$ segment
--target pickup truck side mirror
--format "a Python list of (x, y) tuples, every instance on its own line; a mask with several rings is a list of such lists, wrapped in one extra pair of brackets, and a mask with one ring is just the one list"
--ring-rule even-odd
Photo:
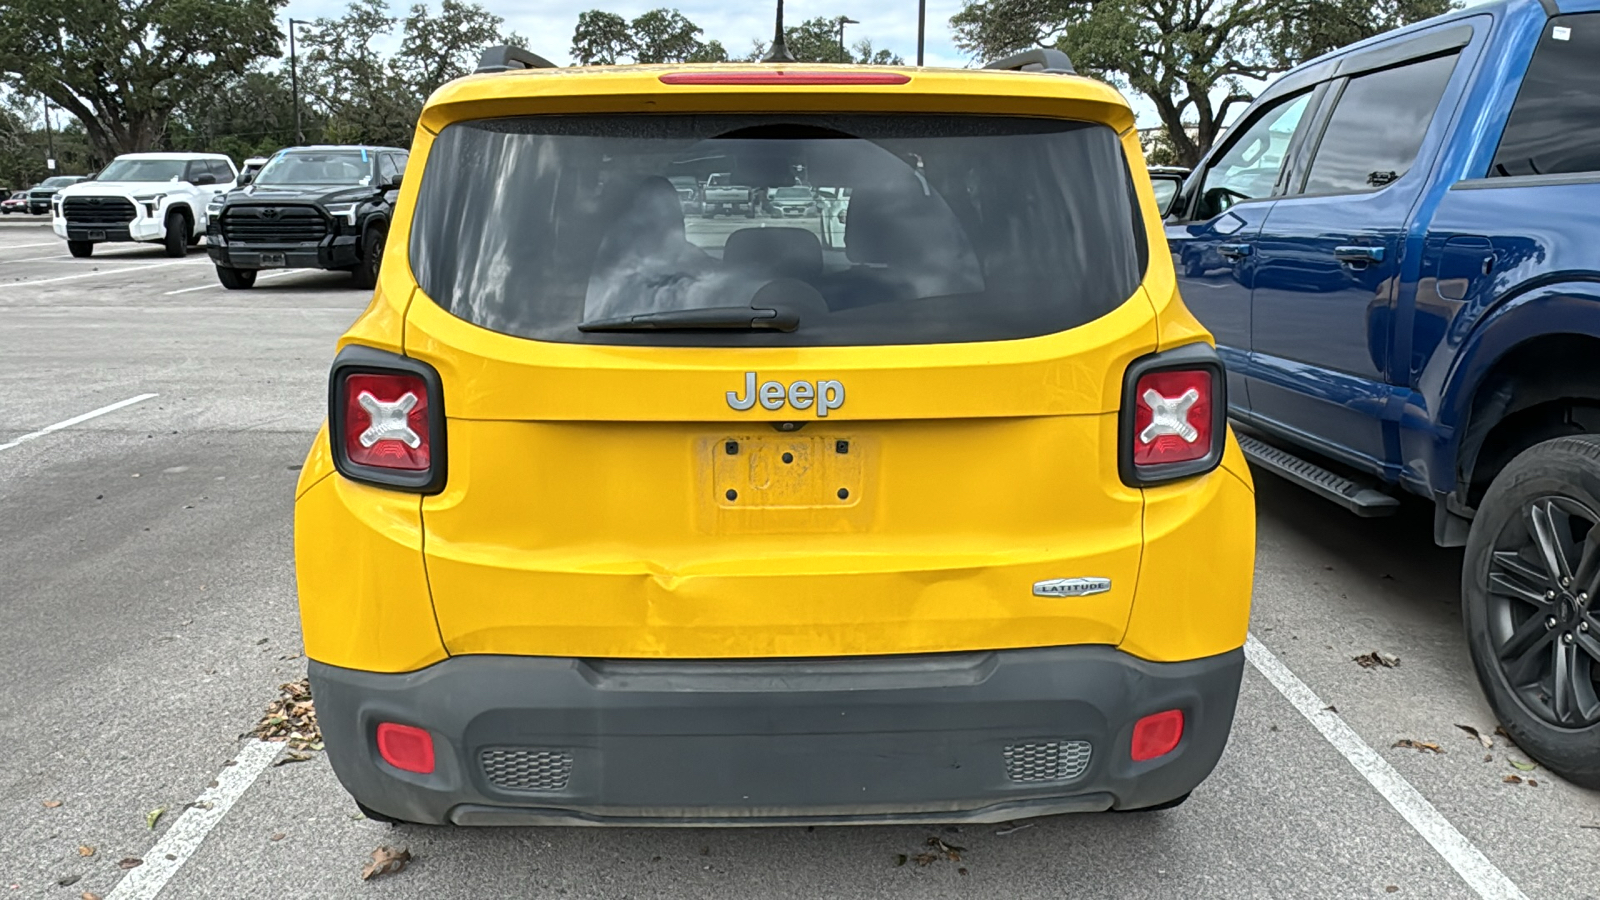
[(1179, 200), (1184, 182), (1184, 176), (1176, 173), (1154, 173), (1150, 175), (1160, 217), (1166, 220), (1179, 206)]
[(385, 189), (400, 189), (403, 179), (403, 173), (395, 173), (388, 178), (383, 185)]
[(206, 186), (215, 185), (217, 182), (215, 175), (209, 172), (204, 172), (195, 176), (192, 182), (195, 186)]
[(237, 186), (242, 188), (252, 183), (255, 177), (255, 172), (240, 172), (237, 177), (236, 182)]

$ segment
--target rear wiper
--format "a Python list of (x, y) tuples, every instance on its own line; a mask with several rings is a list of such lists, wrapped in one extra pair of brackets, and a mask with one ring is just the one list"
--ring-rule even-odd
[(603, 319), (579, 323), (578, 330), (582, 332), (595, 332), (714, 329), (721, 330), (769, 330), (792, 332), (798, 327), (799, 319), (797, 314), (786, 310), (757, 308), (745, 306), (674, 310)]

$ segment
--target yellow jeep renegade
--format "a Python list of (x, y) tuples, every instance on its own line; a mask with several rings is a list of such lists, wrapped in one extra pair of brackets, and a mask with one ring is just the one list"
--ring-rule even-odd
[(778, 64), (559, 69), (522, 50), (494, 48), (477, 73), (440, 88), (423, 110), (373, 302), (342, 339), (330, 376), (330, 413), (296, 489), (296, 559), (305, 648), (328, 755), (341, 782), (374, 818), (425, 823), (767, 824), (789, 822), (991, 822), (1060, 812), (1161, 807), (1179, 802), (1211, 772), (1228, 738), (1241, 676), (1253, 569), (1254, 491), (1225, 419), (1225, 377), (1207, 334), (1181, 303), (1130, 108), (1112, 87), (1073, 75), (1060, 53), (1036, 50), (980, 71)]

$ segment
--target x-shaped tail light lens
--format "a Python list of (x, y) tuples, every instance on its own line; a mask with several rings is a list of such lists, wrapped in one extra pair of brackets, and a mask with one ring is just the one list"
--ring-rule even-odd
[(398, 373), (360, 373), (347, 376), (343, 387), (345, 408), (344, 423), (344, 450), (350, 461), (360, 465), (411, 471), (427, 470), (431, 463), (428, 394), (424, 380), (413, 375)]
[(1203, 368), (1165, 370), (1150, 372), (1140, 377), (1135, 389), (1133, 460), (1137, 467), (1187, 462), (1206, 458), (1213, 450), (1213, 371)]

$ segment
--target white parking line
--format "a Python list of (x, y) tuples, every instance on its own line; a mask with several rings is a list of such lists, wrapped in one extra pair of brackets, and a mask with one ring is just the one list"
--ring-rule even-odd
[[(212, 289), (222, 287), (220, 283), (208, 284), (165, 292), (162, 296), (169, 296), (202, 290)], [(259, 275), (257, 280), (263, 280), (296, 273), (303, 270), (293, 269), (288, 269), (280, 271)]]
[(138, 403), (156, 397), (156, 393), (145, 393), (48, 426), (40, 430), (23, 435), (7, 443), (0, 444), (0, 451), (13, 448), (21, 444), (100, 416)]
[(106, 900), (153, 900), (176, 873), (201, 845), (209, 833), (286, 745), (254, 740), (241, 750), (232, 765), (224, 767), (215, 782), (216, 786), (203, 792), (144, 855), (144, 863), (130, 871), (108, 894)]
[(1478, 896), (1490, 900), (1527, 900), (1526, 895), (1384, 759), (1366, 743), (1301, 680), (1251, 634), (1247, 638), (1245, 653), (1250, 663), (1271, 683), (1440, 855), (1467, 883)]
[(156, 268), (188, 264), (193, 265), (200, 261), (180, 260), (170, 262), (158, 263), (130, 268), (103, 270), (47, 279), (11, 282), (6, 284), (7, 287), (16, 287), (49, 284), (72, 280), (92, 277), (143, 271)]
[(1, 250), (9, 250), (38, 247), (47, 246), (61, 246), (61, 240), (34, 243), (26, 244), (6, 244)]

